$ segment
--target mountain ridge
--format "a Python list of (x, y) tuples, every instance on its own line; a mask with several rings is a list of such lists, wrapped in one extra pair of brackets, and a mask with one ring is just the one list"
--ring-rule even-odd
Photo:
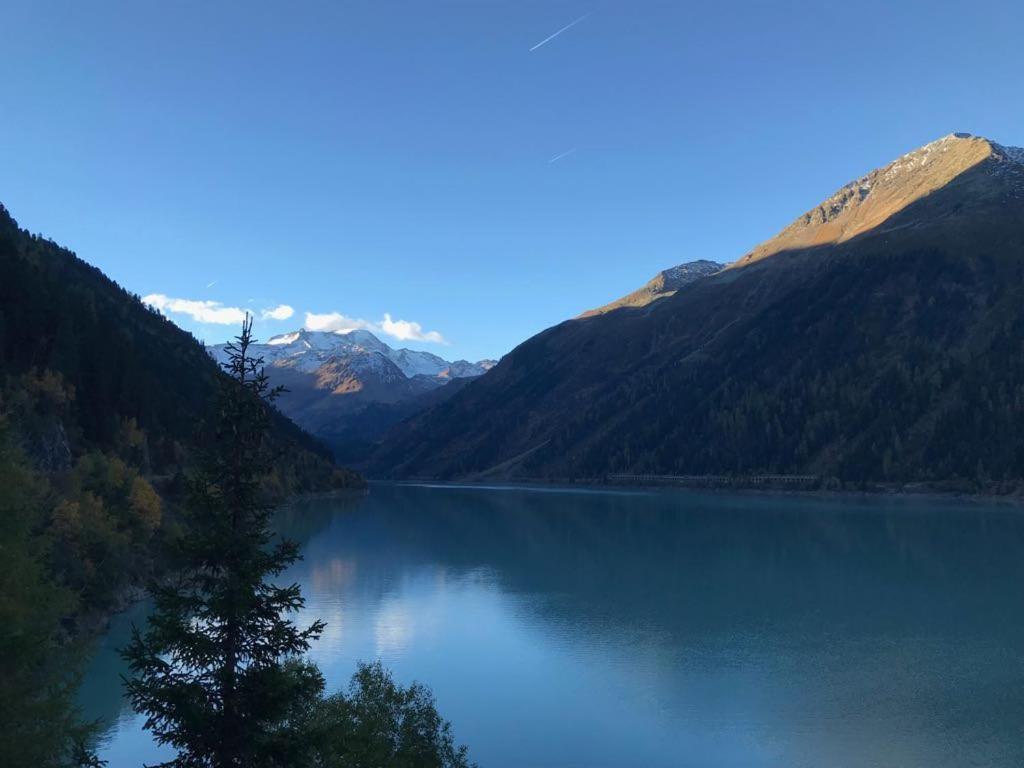
[(661, 271), (640, 288), (614, 301), (595, 309), (583, 312), (579, 317), (583, 318), (600, 314), (624, 307), (640, 308), (660, 299), (673, 295), (681, 289), (702, 278), (720, 272), (726, 265), (716, 262), (702, 259), (689, 262), (685, 262)]
[[(298, 367), (304, 370), (314, 370), (323, 362), (341, 354), (364, 353), (369, 359), (376, 353), (391, 361), (407, 379), (418, 375), (443, 376), (453, 368), (469, 371), (468, 375), (480, 375), (494, 365), (496, 360), (484, 359), (473, 363), (463, 360), (449, 361), (430, 352), (405, 348), (396, 349), (382, 341), (370, 331), (359, 329), (348, 331), (313, 331), (306, 328), (271, 336), (267, 341), (256, 345), (268, 365)], [(215, 359), (224, 357), (226, 344), (217, 344), (208, 346)]]
[[(694, 474), (807, 473), (853, 483), (884, 481), (948, 483), (961, 487), (1022, 481), (1024, 418), (1016, 403), (1023, 396), (1024, 356), (1010, 340), (1024, 329), (1024, 174), (1016, 152), (991, 149), (996, 143), (955, 135), (944, 143), (968, 142), (940, 155), (942, 168), (924, 163), (902, 168), (900, 189), (876, 197), (886, 205), (843, 220), (806, 240), (774, 237), (759, 258), (745, 258), (638, 312), (620, 310), (562, 322), (510, 351), (488, 375), (469, 384), (455, 397), (399, 426), (368, 463), (372, 476), (464, 479), (476, 477), (599, 478), (615, 472)], [(922, 178), (921, 170), (949, 175), (943, 186), (931, 190), (935, 178)], [(893, 201), (892, 211), (875, 226), (862, 227)], [(815, 228), (836, 220), (823, 215)]]
[[(495, 361), (485, 359), (474, 363), (463, 360), (450, 361), (430, 352), (405, 348), (394, 349), (369, 331), (360, 329), (343, 332), (301, 329), (277, 335), (253, 347), (254, 354), (263, 357), (271, 384), (287, 389), (276, 403), (281, 411), (301, 427), (326, 442), (337, 454), (354, 459), (396, 422), (418, 412), (419, 408), (442, 400), (445, 396), (423, 397), (427, 393), (445, 388), (453, 381), (482, 375), (494, 365)], [(213, 359), (222, 360), (226, 354), (226, 344), (207, 347)]]
[[(915, 201), (923, 198), (952, 182), (972, 167), (991, 159), (996, 160), (998, 169), (1011, 168), (1011, 174), (1024, 191), (1024, 149), (1004, 146), (988, 139), (963, 132), (948, 134), (846, 184), (819, 204), (796, 219), (784, 229), (729, 265), (731, 269), (758, 261), (781, 251), (842, 242), (877, 227)], [(906, 184), (909, 175), (916, 183)]]

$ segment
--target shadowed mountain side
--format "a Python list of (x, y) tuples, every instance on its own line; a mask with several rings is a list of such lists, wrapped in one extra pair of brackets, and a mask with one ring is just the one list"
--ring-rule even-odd
[[(367, 330), (345, 332), (302, 330), (271, 337), (266, 343), (254, 346), (257, 354), (265, 358), (267, 375), (273, 385), (286, 388), (277, 404), (290, 419), (329, 446), (337, 459), (362, 460), (392, 425), (446, 398), (459, 389), (443, 392), (458, 382), (481, 375), (495, 363), (491, 360), (472, 362), (463, 360), (449, 361), (426, 351), (392, 348)], [(214, 359), (223, 360), (226, 352), (223, 344), (207, 348)]]
[(400, 426), (372, 459), (371, 472), (387, 476), (480, 477), (497, 467), (503, 476), (596, 478), (611, 472), (705, 473), (811, 473), (851, 480), (1017, 482), (1024, 466), (1024, 355), (1018, 340), (1024, 331), (1024, 197), (1018, 169), (991, 155), (868, 231), (840, 243), (791, 250), (709, 277), (643, 309), (623, 309), (550, 328), (519, 346), (494, 369), (451, 400)]
[(319, 436), (332, 447), (336, 460), (355, 465), (363, 462), (389, 430), (402, 421), (450, 399), (477, 377), (455, 378), (443, 386), (430, 388), (413, 394), (409, 398), (387, 402), (367, 402), (345, 411), (340, 410), (336, 413), (324, 413), (317, 427)]

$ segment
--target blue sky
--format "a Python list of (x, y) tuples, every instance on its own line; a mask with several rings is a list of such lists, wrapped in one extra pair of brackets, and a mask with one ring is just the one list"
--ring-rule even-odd
[[(0, 199), (24, 227), (65, 244), (132, 291), (175, 299), (257, 311), (290, 306), (292, 317), (259, 321), (263, 337), (311, 322), (327, 328), (360, 319), (389, 341), (429, 336), (410, 345), (468, 359), (500, 355), (540, 329), (630, 291), (667, 266), (694, 259), (733, 260), (849, 180), (947, 132), (970, 131), (1009, 144), (1024, 145), (1024, 4), (1018, 2), (696, 3), (589, 2), (61, 3), (4, 1), (0, 32)], [(181, 311), (170, 316), (212, 343), (233, 334), (235, 325), (195, 321)], [(231, 319), (204, 306), (178, 304), (207, 319)], [(584, 19), (535, 50), (530, 48), (583, 15)]]

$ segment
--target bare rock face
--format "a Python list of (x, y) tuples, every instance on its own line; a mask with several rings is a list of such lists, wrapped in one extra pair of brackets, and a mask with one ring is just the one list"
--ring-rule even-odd
[(1007, 175), (1024, 182), (1024, 149), (1004, 147), (987, 139), (964, 133), (953, 133), (927, 144), (844, 186), (826, 200), (804, 214), (779, 233), (732, 264), (730, 268), (745, 266), (784, 251), (798, 250), (821, 245), (842, 243), (882, 226), (896, 214), (950, 184), (970, 169), (988, 161), (988, 174), (994, 186)]
[(704, 260), (685, 263), (661, 272), (641, 288), (609, 304), (583, 313), (580, 317), (589, 317), (624, 307), (644, 307), (659, 299), (674, 295), (680, 288), (721, 271), (749, 265), (776, 254), (824, 245), (843, 243), (865, 233), (881, 228), (897, 214), (954, 182), (972, 168), (983, 167), (986, 172), (973, 180), (972, 198), (984, 197), (986, 178), (991, 193), (1007, 195), (1006, 181), (1011, 182), (1011, 195), (1024, 196), (1024, 149), (1004, 146), (990, 140), (965, 133), (953, 133), (927, 144), (864, 176), (845, 185), (828, 198), (802, 215), (780, 232), (728, 266)]
[(586, 317), (601, 314), (625, 307), (644, 307), (653, 302), (673, 295), (682, 288), (710, 275), (717, 273), (724, 268), (723, 264), (707, 260), (698, 260), (677, 265), (660, 272), (641, 288), (615, 301), (601, 307), (583, 313), (580, 317)]

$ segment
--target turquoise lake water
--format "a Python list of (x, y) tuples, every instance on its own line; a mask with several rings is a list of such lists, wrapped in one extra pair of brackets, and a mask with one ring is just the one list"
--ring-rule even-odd
[[(1024, 511), (1014, 506), (903, 499), (828, 499), (788, 496), (548, 489), (375, 486), (365, 498), (306, 500), (281, 511), (278, 528), (303, 544), (304, 559), (286, 575), (301, 584), (308, 603), (303, 619), (324, 618), (328, 628), (312, 653), (332, 689), (345, 685), (358, 660), (382, 659), (400, 681), (420, 680), (432, 687), (441, 710), (482, 768), (602, 766), (872, 767), (1024, 766)], [(161, 756), (121, 698), (117, 647), (125, 642), (131, 621), (144, 621), (146, 606), (142, 605), (117, 618), (94, 657), (81, 694), (85, 713), (106, 721), (100, 754), (114, 768), (152, 762)]]

